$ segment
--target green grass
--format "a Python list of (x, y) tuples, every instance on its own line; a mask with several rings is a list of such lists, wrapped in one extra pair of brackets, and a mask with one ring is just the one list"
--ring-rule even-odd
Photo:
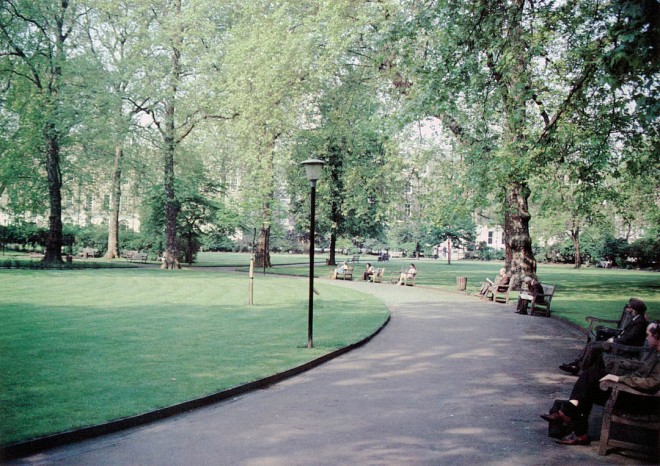
[(376, 298), (318, 282), (319, 295), (315, 299), (314, 349), (306, 350), (307, 328), (307, 287), (304, 281), (269, 276), (255, 278), (254, 306), (247, 306), (248, 278), (243, 275), (182, 271), (100, 269), (92, 271), (50, 271), (0, 270), (0, 317), (2, 324), (0, 340), (0, 443), (7, 444), (47, 434), (95, 424), (174, 404), (262, 378), (308, 361), (369, 335), (386, 320), (387, 310)]

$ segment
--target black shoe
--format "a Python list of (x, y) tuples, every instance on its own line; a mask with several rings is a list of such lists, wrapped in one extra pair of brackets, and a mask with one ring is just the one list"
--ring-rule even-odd
[(567, 416), (560, 410), (553, 413), (541, 414), (540, 417), (548, 422), (553, 423), (563, 423), (566, 425), (570, 425), (572, 421), (571, 417)]
[(528, 315), (528, 312), (526, 311), (521, 311), (517, 310), (519, 311), (515, 311), (515, 313), (523, 315)]
[(572, 363), (570, 364), (563, 364), (559, 366), (560, 369), (572, 375), (576, 376), (578, 375), (580, 370), (578, 366)]
[(556, 443), (567, 445), (590, 445), (590, 440), (586, 434), (582, 435), (577, 435), (573, 432), (562, 439), (556, 441)]

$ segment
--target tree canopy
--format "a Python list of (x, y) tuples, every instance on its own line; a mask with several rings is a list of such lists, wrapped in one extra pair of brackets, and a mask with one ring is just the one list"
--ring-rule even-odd
[(103, 221), (108, 225), (107, 258), (118, 257), (121, 241), (119, 224), (126, 189), (137, 195), (152, 235), (161, 232), (160, 250), (169, 269), (192, 258), (204, 235), (237, 239), (258, 229), (257, 266), (268, 266), (273, 242), (292, 234), (301, 245), (307, 237), (307, 186), (298, 163), (313, 156), (327, 162), (318, 189), (318, 241), (329, 243), (333, 254), (341, 238), (361, 247), (368, 239), (385, 244), (404, 230), (406, 243), (431, 244), (446, 240), (472, 241), (476, 221), (487, 216), (504, 227), (507, 267), (517, 277), (535, 273), (535, 243), (568, 234), (574, 245), (576, 266), (580, 264), (581, 233), (596, 227), (657, 239), (659, 208), (658, 112), (660, 7), (656, 0), (625, 1), (478, 0), (470, 3), (446, 0), (314, 1), (155, 0), (108, 2), (100, 0), (4, 0), (0, 9), (0, 195), (11, 218), (49, 218), (45, 261), (61, 261), (64, 209), (83, 188), (111, 199)]

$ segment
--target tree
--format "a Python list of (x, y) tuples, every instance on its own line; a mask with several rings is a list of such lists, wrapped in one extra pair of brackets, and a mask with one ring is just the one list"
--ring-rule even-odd
[(270, 267), (270, 230), (284, 207), (279, 195), (283, 187), (284, 169), (290, 160), (291, 146), (299, 127), (313, 125), (313, 117), (307, 117), (307, 109), (312, 108), (321, 84), (337, 66), (332, 58), (342, 50), (341, 46), (336, 47), (330, 36), (346, 29), (340, 22), (346, 2), (288, 1), (250, 1), (235, 12), (235, 21), (231, 32), (232, 40), (226, 50), (224, 83), (226, 83), (227, 103), (238, 116), (231, 126), (235, 132), (244, 168), (244, 185), (250, 187), (244, 191), (243, 203), (246, 210), (252, 213), (258, 232), (255, 262), (256, 267)]
[[(140, 67), (139, 56), (143, 46), (149, 19), (144, 9), (139, 6), (143, 3), (132, 0), (124, 0), (117, 2), (96, 4), (96, 9), (88, 14), (85, 29), (88, 40), (87, 48), (102, 72), (93, 77), (88, 75), (87, 84), (95, 98), (93, 102), (94, 112), (89, 112), (85, 120), (87, 145), (93, 145), (95, 152), (106, 155), (99, 164), (110, 169), (110, 211), (108, 219), (108, 246), (104, 257), (108, 259), (119, 259), (119, 220), (122, 190), (122, 176), (125, 166), (126, 144), (133, 124), (132, 119), (141, 109), (142, 103), (137, 96), (130, 94), (135, 87), (136, 75)], [(131, 101), (139, 102), (136, 106)]]
[(81, 15), (86, 12), (73, 1), (47, 2), (23, 2), (15, 0), (4, 0), (0, 6), (0, 64), (2, 71), (1, 76), (14, 91), (17, 85), (23, 93), (20, 97), (23, 103), (23, 112), (19, 115), (20, 124), (34, 128), (34, 138), (38, 130), (40, 143), (36, 149), (41, 153), (46, 176), (49, 205), (49, 229), (44, 258), (44, 263), (62, 263), (62, 169), (61, 162), (63, 146), (67, 143), (65, 139), (76, 120), (72, 97), (69, 93), (76, 76), (70, 67), (68, 52), (74, 46), (69, 46)]
[(311, 155), (325, 161), (323, 181), (318, 187), (318, 230), (320, 234), (329, 236), (330, 264), (335, 264), (337, 238), (343, 237), (383, 239), (387, 209), (391, 199), (392, 173), (381, 114), (382, 109), (369, 76), (358, 69), (348, 67), (336, 79), (332, 86), (325, 90), (318, 104), (318, 126), (300, 134), (296, 149), (296, 164), (292, 166), (289, 175), (290, 191), (296, 200), (292, 204), (292, 210), (296, 218), (299, 231), (307, 231), (307, 222), (309, 217), (307, 181), (301, 175), (299, 163)]
[[(626, 24), (635, 13), (631, 3), (567, 2), (482, 0), (468, 3), (440, 1), (422, 5), (416, 2), (406, 2), (391, 31), (389, 43), (396, 43), (398, 54), (382, 62), (389, 68), (395, 68), (408, 84), (405, 88), (411, 114), (438, 117), (464, 147), (466, 162), (473, 169), (475, 194), (497, 193), (503, 214), (508, 267), (519, 280), (522, 275), (535, 275), (535, 263), (529, 230), (530, 177), (547, 169), (546, 162), (558, 154), (547, 150), (560, 127), (571, 119), (590, 96), (598, 110), (608, 109), (612, 102), (608, 99), (600, 100), (612, 82), (612, 49), (623, 42), (631, 47), (621, 51), (629, 60), (636, 47), (628, 43), (630, 37), (645, 36), (651, 19), (636, 21), (631, 30)], [(651, 66), (646, 62), (620, 81), (613, 91), (620, 102), (632, 101), (624, 82), (639, 81), (640, 74), (649, 78)], [(613, 120), (614, 114), (599, 111)], [(620, 140), (624, 143), (629, 139), (623, 134)]]
[(176, 195), (176, 160), (183, 141), (201, 124), (212, 119), (227, 119), (232, 117), (220, 112), (221, 103), (213, 99), (219, 95), (215, 78), (222, 61), (221, 46), (230, 12), (226, 11), (225, 5), (210, 1), (152, 0), (149, 10), (152, 15), (149, 27), (150, 42), (146, 44), (141, 58), (143, 79), (136, 94), (144, 97), (132, 101), (135, 107), (148, 116), (147, 126), (151, 131), (152, 143), (161, 150), (162, 156), (166, 247), (163, 255), (166, 268), (171, 269), (179, 268), (178, 251), (177, 220), (181, 208)]

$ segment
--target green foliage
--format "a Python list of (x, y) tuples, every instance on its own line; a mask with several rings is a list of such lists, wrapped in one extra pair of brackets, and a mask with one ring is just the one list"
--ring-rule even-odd
[(626, 251), (627, 257), (631, 260), (635, 267), (644, 268), (649, 267), (660, 268), (660, 238), (655, 238), (641, 238), (636, 240), (627, 246)]

